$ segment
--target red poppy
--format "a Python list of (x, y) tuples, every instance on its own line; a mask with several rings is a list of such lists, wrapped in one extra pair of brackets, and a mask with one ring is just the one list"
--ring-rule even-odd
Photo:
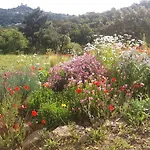
[(42, 120), (41, 123), (45, 125), (46, 124), (46, 120)]
[(2, 114), (0, 114), (0, 120), (2, 118)]
[(99, 87), (100, 85), (101, 84), (97, 81), (96, 81), (94, 82), (93, 83), (93, 84)]
[(37, 111), (33, 110), (31, 114), (32, 114), (33, 117), (37, 116)]
[(116, 78), (112, 78), (111, 80), (112, 82), (116, 82)]
[(22, 87), (28, 91), (30, 90), (29, 86), (25, 85)]
[(19, 128), (18, 124), (16, 124), (12, 127), (16, 130)]
[(20, 87), (16, 86), (15, 89), (17, 91), (21, 90), (20, 89)]
[(113, 105), (109, 105), (109, 110), (112, 111), (115, 109)]
[(81, 90), (83, 89), (79, 88), (75, 91), (79, 94), (83, 91)]

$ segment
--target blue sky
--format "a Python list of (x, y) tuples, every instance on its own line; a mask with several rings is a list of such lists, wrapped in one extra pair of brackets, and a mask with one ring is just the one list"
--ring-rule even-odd
[(18, 6), (22, 3), (33, 8), (35, 8), (39, 6), (42, 10), (49, 11), (56, 13), (75, 14), (75, 15), (87, 13), (85, 12), (102, 12), (108, 10), (109, 10), (113, 7), (117, 8), (125, 7), (129, 6), (134, 3), (139, 3), (140, 0), (0, 0), (0, 8), (10, 8)]

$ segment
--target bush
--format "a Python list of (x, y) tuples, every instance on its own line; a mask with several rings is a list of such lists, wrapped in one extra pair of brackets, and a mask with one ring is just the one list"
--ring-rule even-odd
[(54, 103), (45, 103), (41, 105), (39, 110), (38, 112), (39, 118), (47, 120), (46, 121), (46, 125), (49, 127), (54, 127), (67, 123), (69, 119), (69, 112), (67, 107), (66, 104)]
[(101, 64), (94, 56), (87, 54), (82, 55), (84, 56), (79, 56), (74, 58), (70, 61), (67, 62), (63, 64), (58, 65), (54, 67), (50, 70), (49, 75), (50, 76), (48, 79), (49, 84), (53, 90), (57, 91), (61, 91), (66, 87), (64, 86), (69, 86), (76, 85), (80, 82), (84, 83), (85, 82), (88, 80), (96, 79), (100, 78), (104, 75), (105, 71), (104, 67)]
[(46, 88), (41, 88), (31, 93), (28, 97), (28, 106), (31, 110), (33, 109), (38, 110), (41, 106), (42, 105), (48, 102), (50, 105), (50, 103), (54, 103), (56, 100), (57, 95), (51, 90)]

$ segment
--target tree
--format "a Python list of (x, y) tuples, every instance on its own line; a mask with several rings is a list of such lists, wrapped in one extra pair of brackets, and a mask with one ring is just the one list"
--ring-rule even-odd
[(47, 19), (47, 15), (44, 14), (43, 11), (40, 10), (40, 8), (38, 8), (33, 11), (33, 12), (26, 16), (25, 17), (22, 23), (22, 28), (21, 26), (20, 31), (24, 33), (24, 35), (28, 38), (32, 45), (36, 46), (37, 42), (37, 38), (35, 34), (35, 33), (39, 31), (40, 29), (45, 23)]

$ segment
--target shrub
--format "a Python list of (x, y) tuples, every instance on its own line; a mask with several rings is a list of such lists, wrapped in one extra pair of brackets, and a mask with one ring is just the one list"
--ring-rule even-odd
[(87, 54), (82, 55), (84, 56), (79, 56), (74, 58), (70, 61), (67, 62), (63, 64), (58, 65), (54, 67), (50, 70), (49, 75), (48, 81), (52, 89), (56, 91), (61, 91), (66, 87), (64, 86), (69, 86), (76, 85), (80, 82), (84, 83), (87, 80), (97, 79), (102, 77), (104, 75), (105, 71), (104, 67), (101, 64), (94, 56)]
[(38, 110), (40, 107), (42, 105), (48, 102), (50, 105), (50, 103), (54, 103), (56, 100), (57, 95), (51, 90), (46, 88), (41, 88), (31, 93), (28, 97), (28, 106), (31, 110), (34, 109)]
[(69, 113), (68, 108), (66, 104), (54, 103), (45, 103), (41, 105), (39, 110), (38, 112), (39, 118), (47, 120), (46, 121), (46, 125), (49, 127), (54, 127), (67, 123), (69, 118)]

